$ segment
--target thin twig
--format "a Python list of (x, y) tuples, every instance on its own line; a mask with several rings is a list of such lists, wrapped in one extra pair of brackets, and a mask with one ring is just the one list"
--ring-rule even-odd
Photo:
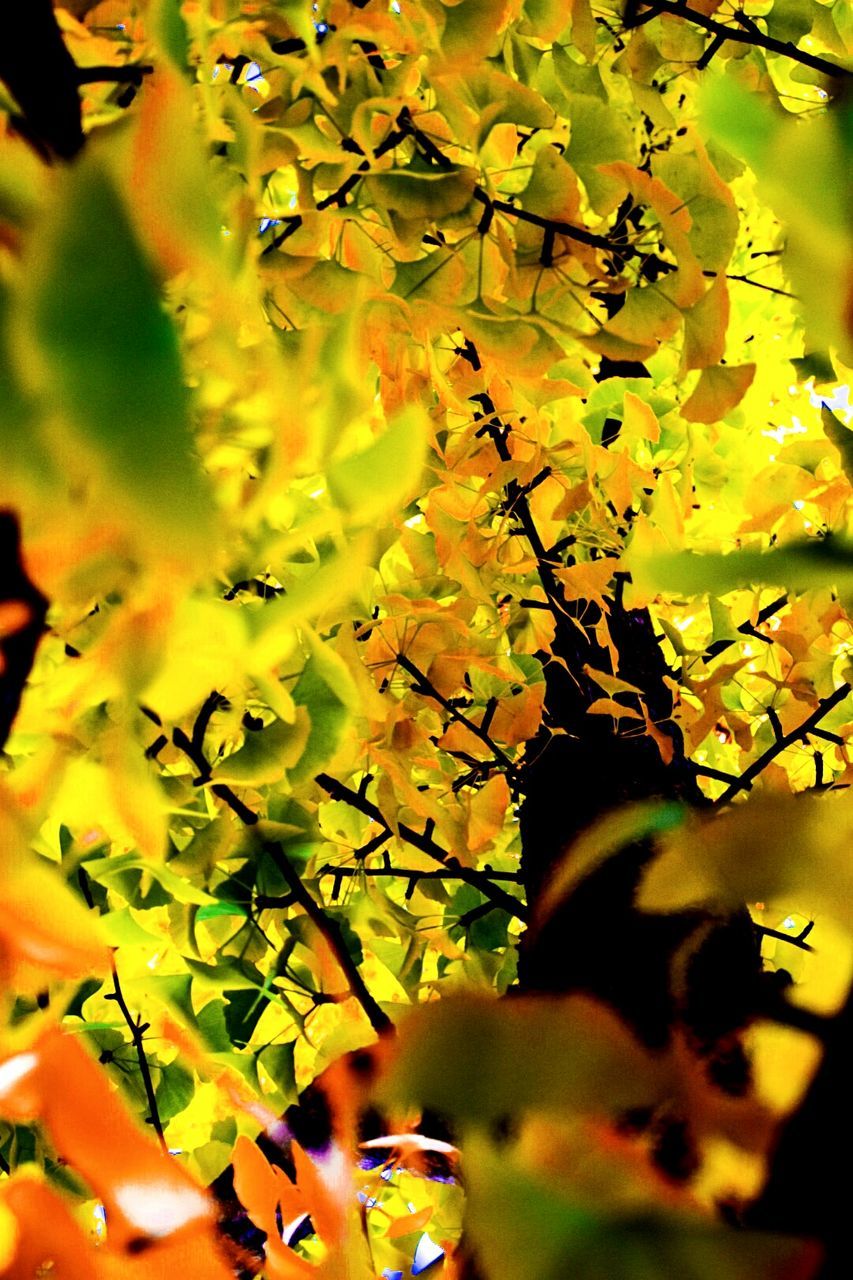
[(77, 67), (76, 79), (79, 85), (91, 83), (104, 83), (109, 82), (141, 85), (144, 77), (153, 73), (155, 68), (151, 65), (132, 64), (119, 66), (104, 65), (82, 66)]
[(329, 917), (315, 901), (280, 845), (266, 841), (263, 847), (273, 860), (286, 882), (295, 902), (301, 907), (320, 933), (333, 955), (345, 979), (350, 993), (359, 1003), (375, 1031), (380, 1035), (392, 1029), (394, 1024), (369, 991), (359, 970), (346, 945), (343, 933), (337, 921)]
[[(360, 1004), (374, 1029), (380, 1034), (388, 1030), (394, 1025), (372, 996), (346, 946), (342, 930), (336, 921), (330, 918), (316, 902), (303, 883), (298, 873), (279, 845), (266, 841), (263, 846), (272, 858), (286, 881), (292, 898), (312, 921), (338, 964), (350, 993)], [(214, 691), (205, 701), (196, 719), (191, 739), (181, 728), (173, 731), (173, 741), (199, 770), (201, 781), (209, 781), (211, 777), (210, 765), (200, 746), (209, 720), (216, 707), (222, 705), (221, 695)], [(256, 826), (259, 820), (258, 815), (224, 785), (214, 783), (210, 786), (213, 794), (224, 800), (247, 827)]]
[(114, 991), (103, 998), (116, 1002), (130, 1031), (138, 1062), (149, 1110), (147, 1121), (153, 1126), (164, 1154), (168, 1154), (168, 1149), (159, 1112), (149, 1064), (146, 1055), (143, 1040), (144, 1034), (149, 1028), (150, 1024), (141, 1022), (141, 1017), (134, 1019), (125, 999), (114, 960), (111, 961)]
[(792, 935), (754, 922), (754, 929), (763, 936), (775, 939), (789, 944), (799, 949), (812, 953), (815, 949), (805, 940), (812, 930), (814, 922), (809, 922), (798, 935)]
[[(773, 616), (788, 602), (788, 592), (782, 595), (760, 610), (755, 622), (746, 621), (737, 628), (739, 635), (745, 635), (768, 643), (772, 643), (769, 637), (757, 632), (756, 628)], [(738, 642), (737, 636), (713, 643), (704, 653), (702, 661), (707, 664), (732, 645)]]
[[(339, 899), (342, 880), (346, 878), (392, 878), (408, 880), (405, 895), (406, 901), (411, 898), (419, 882), (423, 880), (444, 881), (449, 880), (456, 881), (462, 878), (457, 870), (434, 870), (428, 871), (412, 868), (400, 868), (392, 866), (387, 856), (382, 867), (368, 868), (363, 866), (347, 867), (325, 863), (318, 871), (318, 877), (331, 876), (333, 880), (332, 901)], [(480, 892), (486, 894), (493, 881), (521, 883), (520, 872), (499, 872), (488, 866), (481, 871), (477, 871)], [(487, 905), (490, 910), (495, 904), (488, 901)], [(260, 904), (260, 897), (255, 900)]]

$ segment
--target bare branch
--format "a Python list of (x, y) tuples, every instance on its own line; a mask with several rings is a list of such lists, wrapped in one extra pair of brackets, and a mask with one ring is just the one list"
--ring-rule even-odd
[[(514, 917), (527, 920), (527, 906), (511, 894), (493, 884), (484, 882), (480, 872), (464, 866), (428, 834), (418, 832), (404, 823), (399, 823), (395, 833), (405, 842), (425, 853), (439, 863), (461, 881), (470, 884), (488, 897), (495, 905), (501, 907)], [(333, 798), (347, 803), (389, 831), (390, 827), (379, 809), (363, 795), (326, 774), (321, 772), (314, 780)]]
[(405, 654), (397, 653), (396, 662), (416, 680), (416, 685), (412, 686), (413, 690), (431, 698), (443, 708), (451, 718), (462, 725), (485, 745), (498, 765), (513, 778), (516, 771), (514, 763), (500, 747), (493, 741), (488, 732), (464, 715), (446, 698), (440, 693), (426, 675), (405, 655)]
[[(346, 946), (343, 934), (337, 922), (329, 917), (314, 899), (281, 847), (272, 842), (265, 842), (263, 848), (271, 856), (291, 891), (287, 897), (300, 906), (316, 927), (336, 961), (351, 995), (358, 1001), (377, 1034), (391, 1030), (392, 1021), (372, 996)], [(210, 765), (201, 747), (209, 719), (215, 709), (223, 704), (221, 696), (215, 690), (205, 701), (195, 721), (192, 739), (180, 728), (173, 730), (173, 741), (199, 770), (199, 783), (211, 780)], [(213, 794), (227, 803), (247, 828), (257, 825), (259, 818), (229, 787), (214, 783), (210, 786)], [(273, 905), (268, 898), (265, 905)]]
[(112, 963), (113, 991), (103, 998), (116, 1002), (127, 1024), (136, 1053), (149, 1111), (147, 1122), (153, 1126), (164, 1154), (168, 1154), (168, 1149), (159, 1112), (149, 1064), (146, 1056), (143, 1039), (145, 1031), (149, 1029), (150, 1024), (141, 1022), (141, 1016), (134, 1019), (123, 993), (114, 959)]
[(832, 709), (847, 697), (851, 690), (851, 685), (845, 682), (831, 694), (821, 700), (810, 716), (800, 725), (785, 735), (777, 736), (774, 742), (736, 779), (727, 788), (717, 800), (716, 804), (725, 804), (741, 791), (746, 791), (750, 789), (756, 777), (782, 752), (807, 736)]
[[(742, 27), (733, 27), (709, 17), (680, 0), (635, 0), (626, 6), (623, 19), (626, 30), (637, 27), (664, 13), (679, 17), (727, 41), (748, 45), (781, 55), (833, 78), (843, 78), (853, 74), (848, 70), (828, 60), (800, 49), (793, 44), (762, 33), (754, 22), (740, 14), (735, 14), (736, 20), (744, 22)], [(699, 63), (700, 69), (707, 64), (719, 46), (713, 40)]]

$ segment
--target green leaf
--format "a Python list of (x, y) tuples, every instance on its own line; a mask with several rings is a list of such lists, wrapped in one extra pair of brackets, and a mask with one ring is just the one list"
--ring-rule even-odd
[(153, 943), (162, 946), (162, 937), (145, 929), (133, 916), (129, 907), (119, 909), (101, 915), (101, 923), (106, 941), (113, 946), (149, 946)]
[[(478, 1137), (466, 1143), (468, 1203), (467, 1222), (475, 1249), (491, 1280), (564, 1280), (568, 1275), (577, 1280), (657, 1280), (666, 1275), (684, 1280), (771, 1280), (809, 1273), (804, 1268), (810, 1251), (801, 1241), (717, 1226), (693, 1215), (680, 1217), (642, 1205), (620, 1213), (603, 1207), (586, 1194), (572, 1196), (571, 1188), (521, 1166), (519, 1162)], [(611, 1180), (626, 1176), (623, 1169), (610, 1169)], [(578, 1134), (576, 1141), (590, 1143), (592, 1134)]]
[(679, 595), (694, 595), (710, 592), (718, 596), (737, 588), (760, 584), (780, 586), (799, 591), (817, 588), (836, 588), (846, 595), (853, 591), (853, 546), (840, 538), (791, 543), (783, 549), (766, 551), (749, 550), (702, 555), (692, 552), (665, 553), (641, 558), (627, 552), (626, 563), (638, 588), (644, 592), (663, 591)]
[(327, 468), (328, 489), (334, 500), (354, 523), (365, 524), (401, 509), (419, 486), (424, 466), (428, 433), (428, 418), (420, 405), (409, 405), (396, 415), (385, 431), (366, 449), (333, 462)]
[(72, 424), (81, 446), (118, 488), (124, 502), (132, 503), (136, 519), (159, 538), (169, 535), (175, 548), (197, 547), (207, 536), (211, 520), (209, 495), (194, 448), (189, 419), (189, 408), (175, 331), (163, 309), (154, 275), (134, 234), (126, 208), (108, 176), (95, 160), (88, 158), (66, 174), (38, 240), (38, 260), (30, 263), (31, 337), (38, 343), (48, 389), (55, 405)]
[(555, 111), (532, 89), (491, 66), (486, 66), (467, 79), (466, 88), (476, 104), (479, 114), (477, 146), (482, 147), (495, 124), (505, 122), (536, 129), (550, 127), (554, 121)]
[(108, 886), (129, 871), (144, 872), (160, 885), (175, 901), (203, 905), (216, 902), (215, 898), (186, 879), (178, 875), (165, 864), (146, 859), (136, 853), (129, 853), (87, 860), (85, 866), (88, 875), (95, 880)]
[(298, 763), (309, 739), (310, 721), (306, 710), (298, 709), (295, 722), (291, 725), (277, 719), (265, 729), (247, 731), (242, 747), (216, 765), (216, 780), (229, 784), (258, 786), (281, 781), (288, 770)]
[(564, 154), (583, 182), (593, 208), (603, 216), (615, 208), (624, 194), (624, 187), (615, 179), (598, 171), (598, 166), (615, 161), (630, 161), (634, 159), (634, 145), (630, 129), (621, 113), (611, 106), (594, 97), (579, 94), (570, 96), (571, 110), (571, 138)]
[(221, 917), (233, 917), (248, 918), (247, 908), (242, 904), (229, 901), (219, 901), (200, 907), (196, 913), (195, 918), (198, 921)]
[(155, 1097), (160, 1118), (165, 1123), (186, 1109), (193, 1100), (195, 1085), (194, 1075), (178, 1063), (171, 1063), (160, 1067), (160, 1076), (155, 1089)]
[(259, 1052), (258, 1059), (278, 1090), (286, 1099), (291, 1100), (296, 1098), (297, 1091), (294, 1056), (295, 1050), (295, 1041), (290, 1041), (285, 1043), (270, 1045)]
[(321, 670), (321, 664), (313, 654), (308, 660), (293, 691), (294, 701), (301, 707), (305, 707), (310, 717), (311, 727), (307, 743), (299, 761), (289, 774), (292, 783), (297, 783), (320, 772), (334, 756), (340, 745), (350, 717), (350, 711), (325, 679)]
[[(385, 1089), (393, 1099), (430, 1107), (468, 1122), (486, 1123), (507, 1115), (532, 1110), (552, 1112), (564, 1109), (610, 1113), (653, 1101), (667, 1085), (664, 1066), (634, 1041), (617, 1017), (583, 997), (549, 999), (526, 997), (507, 1003), (481, 998), (460, 996), (425, 1006), (402, 1021), (392, 1076)], [(548, 1047), (532, 1055), (532, 1045)]]
[(774, 0), (772, 8), (766, 18), (768, 34), (773, 38), (796, 46), (801, 39), (811, 31), (815, 21), (817, 11), (821, 7), (813, 0)]
[(396, 213), (406, 220), (431, 222), (462, 211), (471, 201), (476, 180), (475, 170), (465, 168), (435, 168), (416, 155), (405, 169), (388, 169), (365, 178), (364, 185), (373, 203)]
[(821, 418), (824, 431), (828, 439), (839, 451), (843, 471), (848, 480), (853, 484), (853, 431), (848, 427), (829, 409), (827, 405), (823, 404), (821, 410)]

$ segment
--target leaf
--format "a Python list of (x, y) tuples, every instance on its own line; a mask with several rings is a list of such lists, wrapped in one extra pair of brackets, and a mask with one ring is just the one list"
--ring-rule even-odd
[(153, 275), (135, 237), (126, 210), (109, 177), (94, 159), (87, 158), (67, 173), (39, 237), (39, 261), (31, 263), (28, 296), (31, 341), (39, 344), (39, 361), (49, 364), (49, 392), (57, 409), (69, 418), (84, 455), (95, 461), (133, 508), (133, 520), (174, 557), (205, 546), (213, 523), (208, 488), (194, 452), (187, 398), (175, 332), (162, 307)]
[(729, 315), (729, 298), (725, 275), (719, 274), (702, 299), (684, 313), (684, 339), (683, 366), (685, 370), (699, 368), (704, 369), (711, 365), (717, 365), (725, 353), (725, 344)]
[(216, 781), (230, 784), (258, 786), (280, 782), (287, 771), (297, 765), (308, 742), (311, 730), (310, 716), (304, 707), (298, 707), (294, 723), (289, 724), (277, 719), (265, 729), (247, 731), (242, 747), (216, 764)]
[(107, 940), (100, 928), (97, 918), (65, 884), (58, 869), (30, 851), (26, 830), (10, 796), (0, 789), (0, 870), (4, 886), (0, 925), (3, 965), (8, 981), (13, 980), (20, 987), (29, 985), (34, 978), (30, 966), (35, 966), (35, 981), (45, 971), (61, 976), (78, 978), (108, 972)]
[(634, 147), (630, 130), (621, 114), (613, 107), (595, 97), (571, 93), (570, 97), (571, 139), (564, 155), (583, 182), (593, 208), (603, 216), (615, 208), (624, 193), (624, 189), (616, 173), (603, 170), (601, 166), (633, 159)]
[(422, 1209), (395, 1219), (390, 1223), (386, 1234), (388, 1238), (396, 1239), (414, 1232), (421, 1232), (429, 1222), (433, 1214), (434, 1210), (432, 1205), (426, 1205)]
[(634, 708), (622, 704), (611, 698), (600, 698), (593, 701), (587, 709), (587, 714), (605, 714), (620, 718), (644, 719), (642, 714)]
[(169, 866), (143, 857), (136, 853), (129, 853), (86, 860), (86, 872), (92, 879), (105, 884), (131, 870), (142, 870), (164, 888), (175, 901), (203, 905), (214, 903), (216, 899), (184, 877), (177, 875)]
[(534, 321), (509, 315), (496, 315), (472, 308), (465, 309), (460, 318), (460, 327), (471, 339), (478, 350), (515, 375), (530, 378), (541, 378), (563, 353), (556, 341), (546, 330)]
[(717, 365), (703, 369), (695, 388), (682, 407), (682, 413), (687, 421), (709, 424), (719, 422), (740, 403), (753, 381), (756, 369), (756, 365), (751, 363), (740, 366), (729, 366)]
[[(659, 1063), (636, 1044), (616, 1016), (583, 997), (546, 998), (522, 997), (505, 1004), (484, 998), (460, 996), (423, 1007), (401, 1022), (390, 1078), (383, 1087), (383, 1096), (397, 1101), (430, 1107), (469, 1123), (487, 1123), (507, 1114), (535, 1110), (552, 1112), (564, 1109), (605, 1113), (652, 1101), (664, 1086), (665, 1074)], [(547, 1045), (547, 1051), (530, 1055), (530, 1045)]]
[(778, 898), (798, 901), (815, 913), (824, 912), (853, 929), (853, 879), (847, 854), (853, 826), (853, 809), (845, 797), (785, 796), (757, 796), (705, 822), (698, 818), (664, 836), (658, 843), (661, 851), (648, 870), (638, 900), (643, 910), (670, 911), (701, 902), (715, 902), (726, 906)]
[(502, 829), (507, 808), (510, 802), (510, 790), (504, 774), (496, 774), (472, 796), (469, 809), (467, 828), (467, 848), (470, 853), (476, 853), (490, 844)]
[(319, 562), (315, 571), (291, 585), (287, 593), (266, 605), (263, 610), (252, 614), (250, 618), (251, 638), (248, 659), (249, 670), (267, 672), (285, 657), (292, 653), (296, 645), (296, 627), (315, 620), (320, 613), (348, 601), (357, 591), (359, 572), (366, 564), (372, 545), (372, 535), (365, 533), (350, 540), (345, 551), (333, 554)]
[(160, 1067), (160, 1076), (155, 1091), (155, 1095), (161, 1120), (166, 1123), (187, 1108), (193, 1100), (195, 1089), (195, 1081), (193, 1075), (178, 1063), (172, 1063)]
[(506, 122), (535, 129), (550, 127), (554, 121), (554, 110), (532, 88), (488, 65), (466, 78), (466, 96), (470, 95), (476, 105), (479, 117), (477, 147), (482, 148), (489, 134), (496, 124)]
[(323, 676), (321, 665), (313, 654), (308, 660), (293, 691), (294, 700), (298, 707), (305, 707), (310, 718), (310, 732), (302, 755), (290, 774), (291, 781), (295, 783), (314, 776), (324, 768), (334, 756), (342, 742), (345, 730), (350, 718), (349, 710)]
[(847, 479), (853, 483), (853, 430), (844, 425), (824, 402), (821, 408), (821, 417), (824, 433), (830, 441), (839, 451), (842, 468)]
[(429, 223), (464, 209), (471, 201), (475, 184), (476, 175), (473, 169), (451, 167), (437, 170), (416, 156), (405, 169), (390, 169), (372, 174), (365, 179), (365, 186), (373, 203), (399, 214), (403, 219)]
[(720, 596), (736, 588), (757, 584), (784, 586), (796, 591), (834, 587), (846, 594), (853, 590), (853, 549), (842, 539), (823, 540), (812, 539), (776, 550), (765, 551), (743, 550), (725, 554), (700, 554), (692, 552), (663, 553), (642, 557), (629, 552), (624, 561), (640, 591), (664, 591), (675, 594), (692, 595), (708, 592)]
[(481, 1136), (471, 1143), (468, 1224), (478, 1256), (485, 1263), (491, 1280), (516, 1280), (521, 1273), (532, 1280), (557, 1280), (569, 1274), (577, 1280), (599, 1280), (606, 1276), (618, 1276), (622, 1280), (653, 1280), (666, 1273), (697, 1280), (713, 1280), (723, 1274), (735, 1280), (795, 1280), (809, 1273), (813, 1252), (799, 1240), (716, 1226), (697, 1217), (644, 1209), (619, 1214), (604, 1212), (586, 1199), (572, 1197), (571, 1189), (521, 1167), (504, 1153), (495, 1153)]
[(327, 469), (328, 488), (332, 497), (354, 523), (361, 524), (372, 522), (404, 507), (420, 481), (424, 465), (428, 432), (428, 420), (423, 408), (410, 404), (397, 415), (378, 439), (365, 450), (333, 462)]
[(17, 1121), (42, 1120), (58, 1153), (75, 1166), (105, 1205), (115, 1243), (124, 1243), (140, 1235), (160, 1240), (180, 1231), (213, 1229), (213, 1206), (207, 1194), (197, 1187), (181, 1166), (162, 1153), (154, 1141), (137, 1128), (101, 1070), (76, 1038), (49, 1028), (31, 1050), (6, 1059), (0, 1066), (0, 1113)]

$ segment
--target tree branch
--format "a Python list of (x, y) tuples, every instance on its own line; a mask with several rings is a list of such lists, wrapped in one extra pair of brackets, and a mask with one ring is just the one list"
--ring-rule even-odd
[[(378, 868), (368, 868), (364, 866), (346, 867), (325, 863), (318, 871), (318, 877), (331, 876), (334, 880), (332, 893), (333, 901), (340, 897), (341, 879), (358, 877), (377, 878), (394, 878), (407, 879), (408, 883), (405, 893), (406, 900), (410, 899), (420, 880), (460, 880), (460, 876), (457, 870), (439, 870), (425, 871), (420, 869), (393, 867), (386, 856), (383, 866)], [(478, 887), (482, 893), (487, 894), (492, 881), (521, 882), (520, 872), (502, 872), (493, 870), (488, 866), (481, 871), (474, 872), (479, 882)], [(489, 909), (495, 904), (488, 903)]]
[(821, 700), (810, 716), (801, 724), (787, 734), (780, 736), (736, 779), (729, 785), (716, 802), (718, 806), (727, 803), (739, 792), (751, 789), (753, 781), (778, 755), (798, 741), (806, 737), (826, 714), (847, 697), (851, 690), (851, 685), (845, 682), (831, 694)]
[[(511, 915), (525, 921), (528, 915), (526, 905), (511, 894), (495, 885), (483, 883), (481, 872), (464, 866), (428, 834), (418, 832), (406, 824), (399, 823), (395, 832), (404, 841), (441, 864), (444, 869), (463, 882), (470, 884)], [(316, 776), (315, 780), (332, 798), (345, 802), (389, 831), (390, 827), (379, 809), (364, 796), (324, 772)]]
[(300, 906), (315, 926), (332, 953), (345, 979), (351, 995), (357, 1000), (377, 1034), (381, 1035), (393, 1029), (393, 1022), (379, 1005), (368, 989), (361, 974), (346, 945), (342, 931), (337, 921), (330, 918), (316, 902), (305, 886), (300, 876), (280, 846), (271, 842), (265, 842), (263, 847), (273, 860), (286, 882), (295, 902)]
[(130, 83), (139, 86), (147, 75), (153, 74), (154, 70), (153, 64), (128, 64), (119, 66), (106, 65), (78, 66), (76, 72), (77, 85), (82, 85), (90, 83)]
[(446, 698), (439, 692), (425, 674), (405, 654), (397, 653), (396, 662), (418, 682), (412, 687), (413, 691), (429, 697), (438, 702), (451, 718), (459, 723), (484, 744), (492, 755), (496, 763), (514, 779), (516, 772), (515, 764), (493, 740), (487, 731), (466, 717)]
[[(327, 945), (340, 969), (350, 993), (359, 1003), (377, 1034), (390, 1030), (393, 1024), (369, 991), (346, 946), (340, 926), (326, 915), (322, 907), (316, 903), (283, 850), (272, 842), (265, 842), (263, 847), (272, 858), (287, 884), (293, 901), (299, 905), (315, 926)], [(180, 727), (173, 731), (173, 741), (199, 770), (201, 783), (211, 779), (211, 768), (201, 746), (210, 717), (215, 709), (222, 705), (222, 696), (214, 690), (205, 701), (196, 718), (191, 739)], [(228, 786), (213, 783), (211, 791), (231, 807), (239, 819), (248, 827), (256, 826), (260, 818)]]
[[(525, 490), (513, 477), (506, 486), (506, 510), (518, 520), (536, 561), (538, 575), (550, 609), (559, 625), (564, 622), (566, 615), (564, 594), (554, 571), (555, 562), (551, 560), (534, 522)], [(475, 420), (488, 419), (478, 431), (477, 435), (490, 435), (501, 462), (511, 462), (511, 454), (506, 440), (510, 429), (499, 421), (494, 403), (485, 392), (470, 398), (481, 403), (483, 412), (475, 414)]]
[[(793, 43), (780, 40), (765, 34), (749, 19), (745, 28), (731, 27), (691, 8), (682, 0), (631, 0), (626, 6), (623, 19), (625, 28), (629, 30), (639, 26), (664, 13), (679, 17), (727, 41), (745, 44), (784, 56), (833, 78), (840, 78), (853, 75), (849, 70), (818, 56), (799, 49)], [(703, 56), (705, 66), (719, 46), (713, 41)]]
[(143, 1040), (145, 1031), (149, 1029), (150, 1023), (142, 1023), (141, 1018), (134, 1019), (126, 1002), (120, 983), (115, 961), (112, 959), (113, 992), (108, 994), (103, 998), (116, 1002), (130, 1031), (133, 1045), (135, 1049), (149, 1110), (147, 1121), (153, 1126), (164, 1154), (168, 1154), (168, 1149), (159, 1112), (149, 1064), (145, 1052)]
[(813, 929), (814, 921), (808, 923), (798, 935), (791, 935), (783, 931), (777, 930), (754, 922), (754, 929), (763, 937), (769, 937), (789, 944), (797, 948), (811, 953), (815, 949), (805, 940)]

